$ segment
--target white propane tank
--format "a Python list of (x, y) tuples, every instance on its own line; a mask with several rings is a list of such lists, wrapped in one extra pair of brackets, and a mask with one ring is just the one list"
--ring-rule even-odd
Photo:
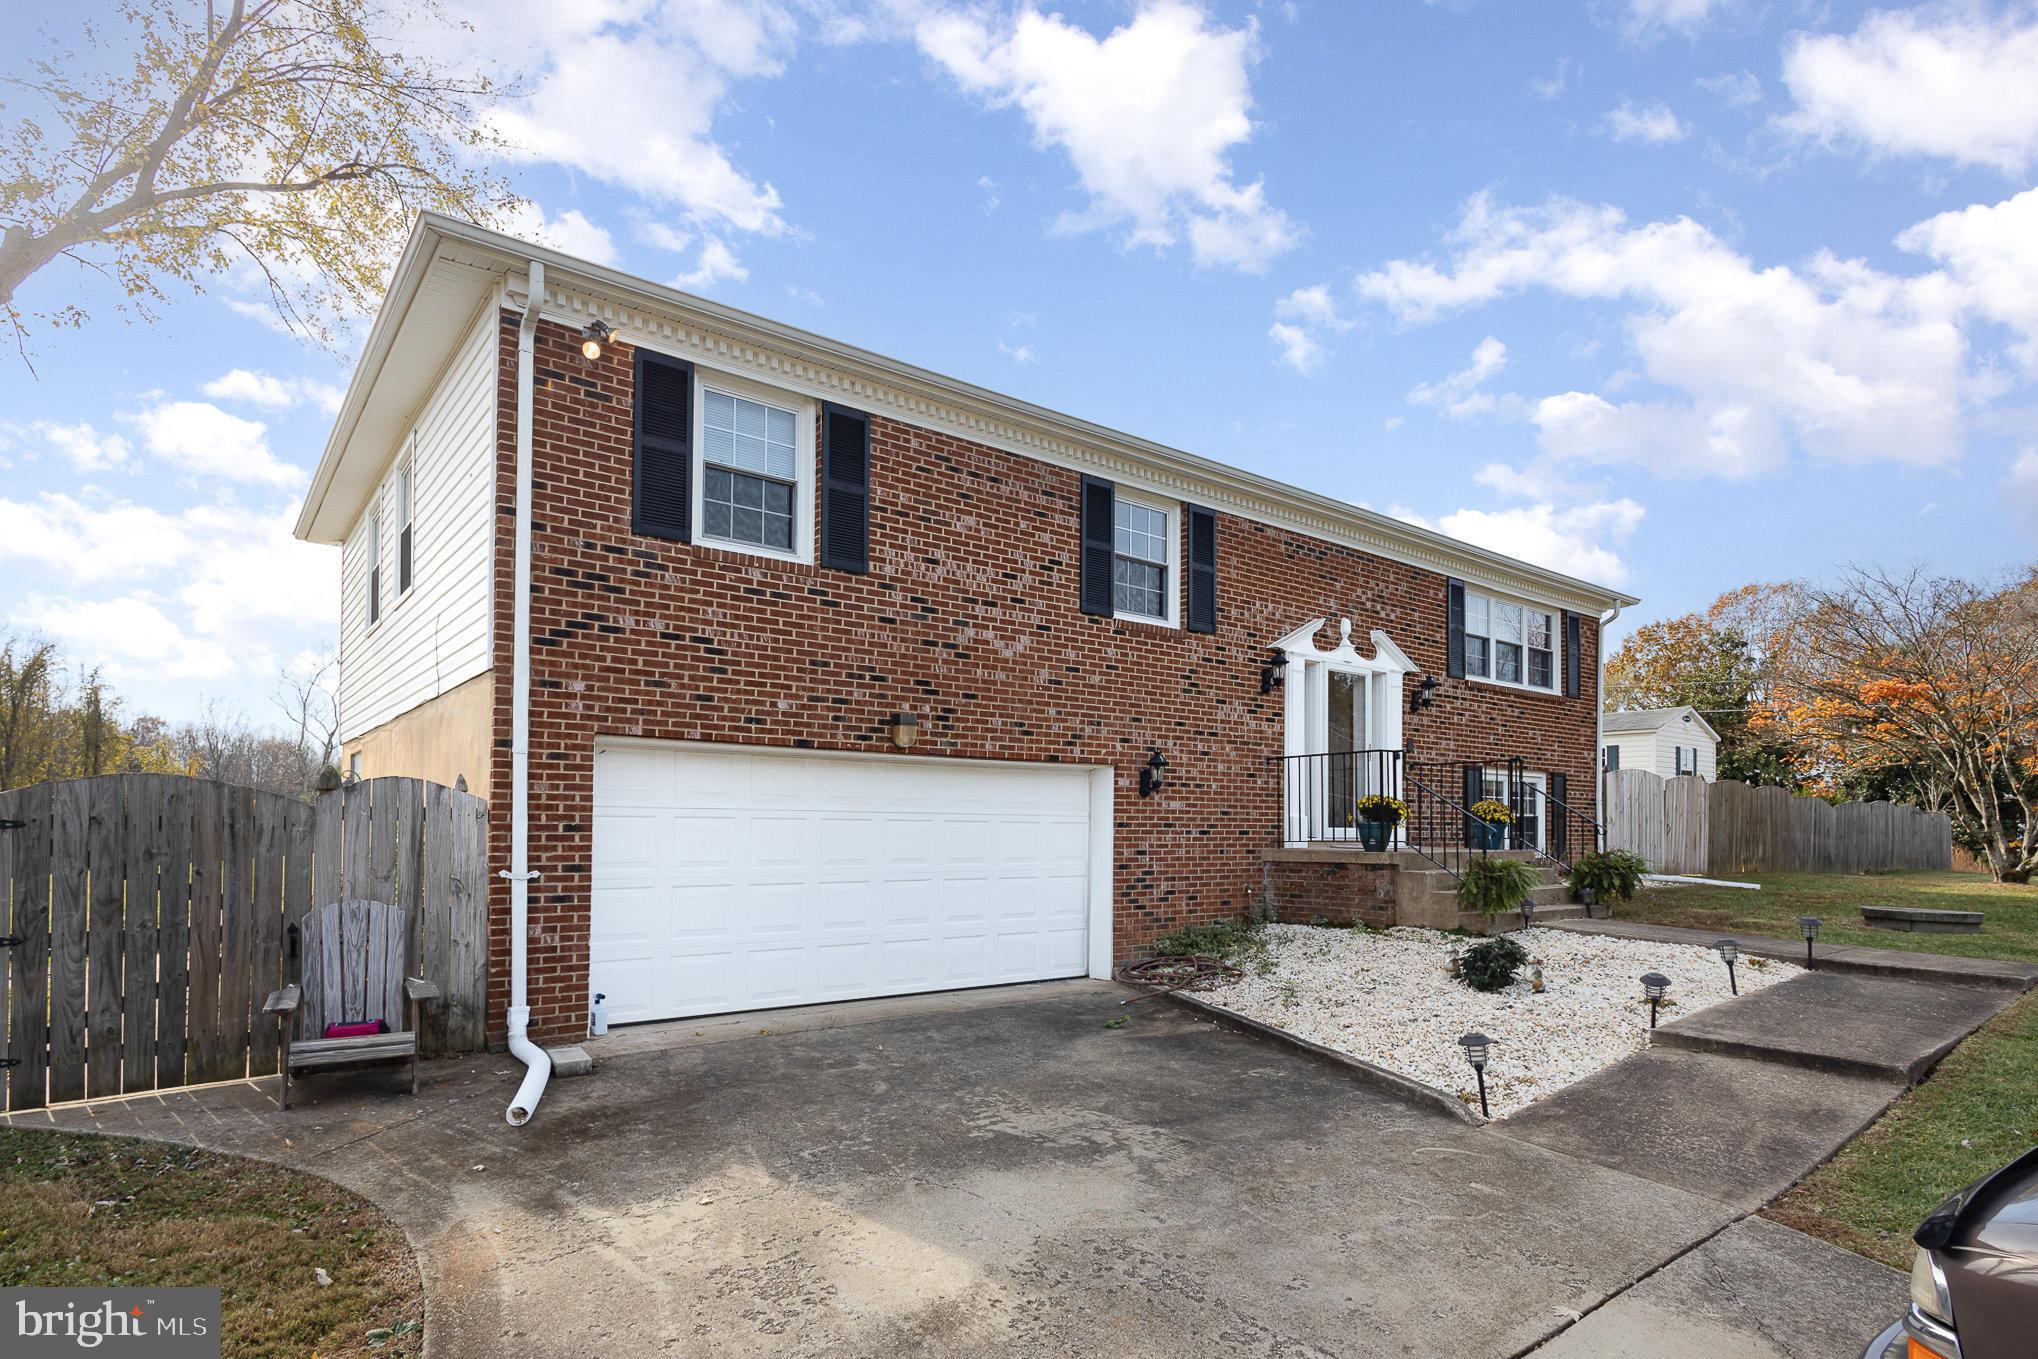
[(605, 1003), (605, 993), (596, 993), (593, 1001), (590, 1024), (590, 1032), (592, 1036), (603, 1036), (609, 1031)]

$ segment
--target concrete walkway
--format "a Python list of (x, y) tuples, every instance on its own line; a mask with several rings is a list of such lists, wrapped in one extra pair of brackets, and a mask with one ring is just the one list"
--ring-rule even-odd
[[(1816, 970), (2026, 991), (2038, 985), (2038, 964), (1902, 950), (1823, 944), (1815, 945)], [(1552, 922), (1552, 927), (1580, 933), (1709, 947), (1720, 937), (1718, 932), (1632, 921), (1605, 919), (1574, 919)], [(1804, 940), (1750, 935), (1734, 935), (1742, 953), (1802, 964), (1805, 956)]]
[(426, 1275), (428, 1355), (985, 1355), (1520, 1356), (1550, 1341), (1549, 1356), (1700, 1354), (1665, 1344), (1667, 1320), (1735, 1355), (1849, 1359), (1903, 1305), (1903, 1277), (1745, 1215), (1872, 1119), (1901, 1082), (1700, 1053), (1657, 1051), (1618, 1066), (1508, 1123), (1476, 1128), (1354, 1081), (1342, 1071), (1158, 1002), (1125, 1007), (1120, 987), (1074, 982), (643, 1028), (607, 1039), (594, 1077), (556, 1083), (531, 1126), (510, 1130), (500, 1117), (516, 1065), (501, 1056), (428, 1064), (425, 1094), (413, 1100), (378, 1072), (312, 1078), (291, 1111), (276, 1111), (266, 1081), (18, 1115), (14, 1123), (166, 1138), (276, 1160), (325, 1174), (381, 1204), (408, 1232)]

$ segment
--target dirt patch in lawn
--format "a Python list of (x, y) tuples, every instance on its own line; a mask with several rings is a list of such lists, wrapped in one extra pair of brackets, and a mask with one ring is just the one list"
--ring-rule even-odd
[(2025, 1152), (2038, 1138), (2038, 991), (2025, 996), (1957, 1048), (1924, 1083), (1904, 1096), (1871, 1128), (1769, 1208), (1766, 1217), (1905, 1271), (1914, 1251), (1910, 1236), (1920, 1221), (1946, 1197)]
[(0, 1287), (191, 1286), (222, 1289), (222, 1354), (255, 1359), (298, 1359), (302, 1356), (415, 1356), (422, 1352), (423, 1293), (419, 1269), (399, 1229), (371, 1204), (327, 1181), (257, 1161), (139, 1140), (0, 1128)]

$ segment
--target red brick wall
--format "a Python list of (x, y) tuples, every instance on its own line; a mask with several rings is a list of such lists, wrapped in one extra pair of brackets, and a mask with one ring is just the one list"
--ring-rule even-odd
[[(1278, 834), (1277, 777), (1266, 761), (1281, 752), (1282, 695), (1258, 692), (1268, 644), (1312, 616), (1352, 617), (1356, 637), (1380, 626), (1428, 673), (1445, 670), (1442, 576), (1220, 513), (1219, 623), (1214, 636), (1085, 616), (1077, 610), (1077, 473), (881, 417), (872, 420), (871, 573), (864, 577), (631, 534), (630, 347), (616, 343), (594, 364), (581, 358), (575, 334), (546, 322), (536, 358), (531, 833), (530, 993), (534, 1035), (547, 1041), (581, 1033), (586, 1003), (593, 740), (602, 734), (884, 752), (889, 715), (911, 709), (922, 724), (916, 755), (1108, 764), (1117, 767), (1114, 950), (1128, 957), (1171, 927), (1239, 915), (1260, 884), (1259, 850)], [(1592, 802), (1597, 694), (1595, 624), (1584, 620), (1584, 694), (1572, 700), (1445, 680), (1433, 710), (1405, 720), (1418, 759), (1448, 761), (1523, 753), (1533, 768), (1567, 771), (1574, 806)], [(498, 675), (510, 674), (516, 323), (506, 315), (501, 330), (495, 656)], [(503, 1032), (507, 990), (507, 835), (492, 841), (491, 1034)], [(510, 684), (497, 684), (493, 802), (508, 827)], [(1157, 745), (1169, 760), (1167, 787), (1155, 798), (1137, 797), (1137, 769)]]
[(1379, 928), (1392, 927), (1400, 868), (1393, 864), (1285, 862), (1265, 863), (1263, 877), (1272, 917), (1285, 923), (1350, 925), (1358, 921)]

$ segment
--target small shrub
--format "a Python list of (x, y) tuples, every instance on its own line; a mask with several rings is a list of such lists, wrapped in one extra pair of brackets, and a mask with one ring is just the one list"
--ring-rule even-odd
[(1626, 850), (1606, 850), (1584, 854), (1574, 863), (1567, 876), (1567, 885), (1574, 894), (1590, 889), (1599, 903), (1631, 900), (1640, 887), (1642, 877), (1648, 870), (1647, 863), (1639, 856)]
[(1467, 949), (1462, 956), (1460, 966), (1462, 978), (1473, 989), (1483, 992), (1494, 992), (1502, 990), (1514, 981), (1518, 970), (1529, 959), (1526, 950), (1512, 938), (1501, 936), (1483, 940)]
[(1460, 902), (1465, 908), (1489, 915), (1516, 909), (1521, 901), (1528, 897), (1541, 880), (1539, 872), (1525, 860), (1481, 856), (1469, 862), (1461, 873), (1458, 894)]

